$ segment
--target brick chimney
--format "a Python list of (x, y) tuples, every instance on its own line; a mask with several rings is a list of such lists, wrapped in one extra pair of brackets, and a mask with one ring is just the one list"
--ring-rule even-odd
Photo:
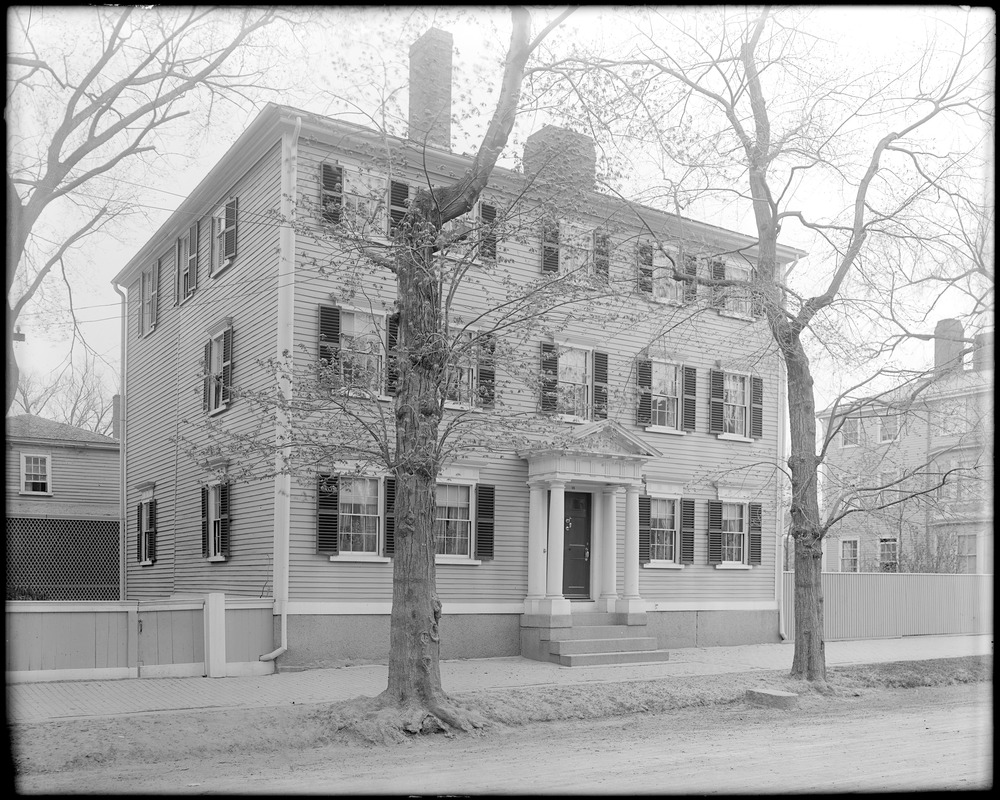
[(994, 369), (994, 351), (993, 347), (994, 335), (993, 331), (979, 333), (974, 337), (973, 366), (974, 370), (979, 371), (990, 370)]
[(952, 319), (939, 320), (935, 328), (935, 353), (934, 366), (936, 371), (962, 370), (963, 366), (962, 360), (964, 345), (964, 328), (958, 320)]
[(548, 185), (593, 191), (595, 185), (596, 167), (596, 152), (594, 142), (590, 137), (565, 128), (548, 125), (528, 136), (524, 148), (523, 165), (525, 176), (535, 178), (544, 185)]
[(437, 28), (431, 28), (412, 44), (409, 53), (409, 98), (408, 137), (415, 142), (450, 151), (451, 147), (451, 94), (453, 38), (451, 34)]

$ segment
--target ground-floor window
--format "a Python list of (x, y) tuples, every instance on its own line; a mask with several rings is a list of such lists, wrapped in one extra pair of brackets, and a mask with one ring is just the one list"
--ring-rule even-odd
[(677, 546), (676, 501), (671, 499), (650, 498), (650, 559), (656, 561), (664, 561), (673, 562), (677, 560)]
[(436, 487), (436, 506), (435, 531), (436, 553), (440, 555), (452, 555), (469, 556), (471, 552), (471, 487), (466, 485), (440, 484)]
[(722, 562), (744, 563), (745, 519), (744, 508), (743, 504), (733, 503), (722, 503)]

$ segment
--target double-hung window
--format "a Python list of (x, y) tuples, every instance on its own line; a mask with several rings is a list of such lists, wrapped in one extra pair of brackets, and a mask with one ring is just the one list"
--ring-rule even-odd
[(394, 352), (398, 338), (398, 318), (394, 316), (387, 317), (357, 309), (319, 306), (319, 382), (321, 387), (332, 391), (382, 395), (391, 395), (395, 393), (397, 377), (392, 359), (385, 356)]
[(750, 503), (719, 501), (709, 501), (708, 561), (718, 567), (760, 565), (762, 556), (762, 509), (760, 503)]
[(899, 418), (894, 415), (882, 415), (878, 417), (879, 423), (879, 442), (882, 443), (892, 442), (897, 438), (899, 426)]
[(840, 572), (855, 573), (859, 571), (859, 543), (857, 539), (846, 539), (840, 541)]
[(348, 560), (390, 556), (393, 552), (394, 535), (395, 480), (389, 477), (380, 479), (372, 476), (320, 474), (317, 479), (317, 553)]
[(158, 311), (158, 288), (160, 268), (160, 261), (158, 260), (140, 274), (140, 302), (138, 324), (138, 332), (140, 337), (148, 335), (155, 329)]
[(153, 496), (153, 491), (149, 489), (141, 492), (141, 501), (137, 507), (137, 561), (144, 565), (152, 565), (156, 559), (156, 501)]
[(854, 447), (860, 445), (861, 435), (861, 419), (858, 417), (848, 417), (842, 421), (840, 430), (841, 440), (841, 448)]
[(656, 498), (651, 498), (650, 505), (650, 559), (654, 561), (662, 561), (673, 562), (678, 560), (678, 524), (676, 501), (672, 499)]
[(196, 221), (177, 241), (176, 250), (176, 267), (175, 304), (182, 303), (195, 293), (197, 286), (198, 275), (199, 233), (199, 225)]
[[(655, 359), (637, 361), (637, 381), (639, 393), (639, 402), (637, 414), (637, 424), (649, 427), (674, 431), (688, 429), (687, 425), (682, 423), (682, 412), (685, 394), (693, 395), (693, 371), (671, 363)], [(693, 402), (686, 412), (693, 415)], [(685, 378), (689, 385), (685, 387)]]
[(763, 435), (763, 382), (761, 378), (735, 373), (712, 370), (710, 374), (710, 423), (709, 432), (741, 439), (760, 439)]
[(977, 570), (977, 536), (974, 534), (960, 534), (957, 538), (957, 567), (956, 571), (960, 574), (975, 574)]
[(738, 283), (727, 285), (716, 285), (712, 287), (712, 303), (717, 307), (732, 314), (742, 317), (751, 317), (756, 309), (752, 301), (751, 284), (753, 272), (748, 264), (728, 263), (718, 259), (714, 259), (709, 262), (710, 275), (714, 281), (733, 281)]
[(472, 531), (471, 502), (472, 487), (466, 485), (440, 484), (436, 487), (436, 506), (434, 526), (435, 542), (435, 551), (438, 555), (461, 556), (469, 557), (471, 553), (471, 535)]
[(31, 453), (21, 452), (21, 483), (20, 494), (52, 495), (52, 489), (50, 469), (50, 456), (46, 454)]
[(663, 302), (676, 303), (686, 302), (685, 284), (674, 277), (675, 260), (657, 244), (649, 241), (642, 241), (637, 248), (637, 287), (639, 291), (650, 296), (655, 300)]
[(238, 198), (233, 197), (215, 210), (211, 218), (211, 257), (210, 274), (214, 277), (227, 267), (235, 260), (237, 252), (238, 228)]
[(639, 511), (639, 561), (648, 567), (675, 568), (694, 562), (694, 500), (641, 495), (638, 499)]
[(357, 477), (342, 477), (339, 482), (339, 550), (343, 553), (351, 552), (370, 553), (378, 553), (380, 524), (379, 495), (379, 482), (377, 478)]
[(202, 515), (202, 556), (210, 561), (224, 561), (230, 556), (231, 508), (231, 484), (224, 482), (217, 482), (202, 487), (201, 493)]
[(495, 342), (490, 334), (480, 334), (474, 331), (464, 331), (455, 335), (451, 343), (445, 386), (445, 399), (449, 403), (467, 407), (484, 407), (493, 405), (495, 394), (495, 370), (493, 361)]
[(233, 347), (233, 329), (228, 318), (224, 323), (212, 330), (204, 348), (204, 367), (205, 371), (203, 397), (203, 407), (210, 415), (227, 408), (232, 399)]
[(886, 572), (893, 573), (898, 572), (898, 540), (893, 537), (887, 537), (879, 539), (879, 566), (880, 572)]
[(608, 354), (585, 348), (541, 342), (541, 375), (540, 410), (544, 413), (554, 413), (577, 419), (606, 419), (608, 412)]

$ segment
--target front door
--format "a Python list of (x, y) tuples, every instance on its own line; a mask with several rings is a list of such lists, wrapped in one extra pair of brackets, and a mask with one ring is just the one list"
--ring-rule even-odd
[(590, 599), (591, 495), (586, 493), (566, 492), (565, 497), (564, 541), (564, 560), (563, 595), (568, 599)]

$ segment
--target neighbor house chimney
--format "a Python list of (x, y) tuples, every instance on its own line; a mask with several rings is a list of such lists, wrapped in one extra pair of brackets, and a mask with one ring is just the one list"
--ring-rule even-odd
[(450, 33), (436, 28), (431, 28), (411, 45), (409, 53), (409, 139), (445, 150), (451, 150), (451, 94), (453, 38)]
[(990, 370), (994, 369), (994, 352), (993, 347), (994, 331), (980, 332), (974, 337), (973, 366), (974, 370), (979, 371)]
[(523, 161), (524, 172), (527, 177), (536, 179), (544, 186), (551, 185), (564, 188), (593, 191), (596, 177), (596, 152), (594, 142), (590, 137), (564, 128), (547, 125), (528, 137), (525, 143)]
[(938, 322), (935, 328), (935, 354), (934, 366), (936, 371), (962, 370), (962, 359), (964, 344), (964, 329), (961, 323), (955, 319), (945, 319)]

